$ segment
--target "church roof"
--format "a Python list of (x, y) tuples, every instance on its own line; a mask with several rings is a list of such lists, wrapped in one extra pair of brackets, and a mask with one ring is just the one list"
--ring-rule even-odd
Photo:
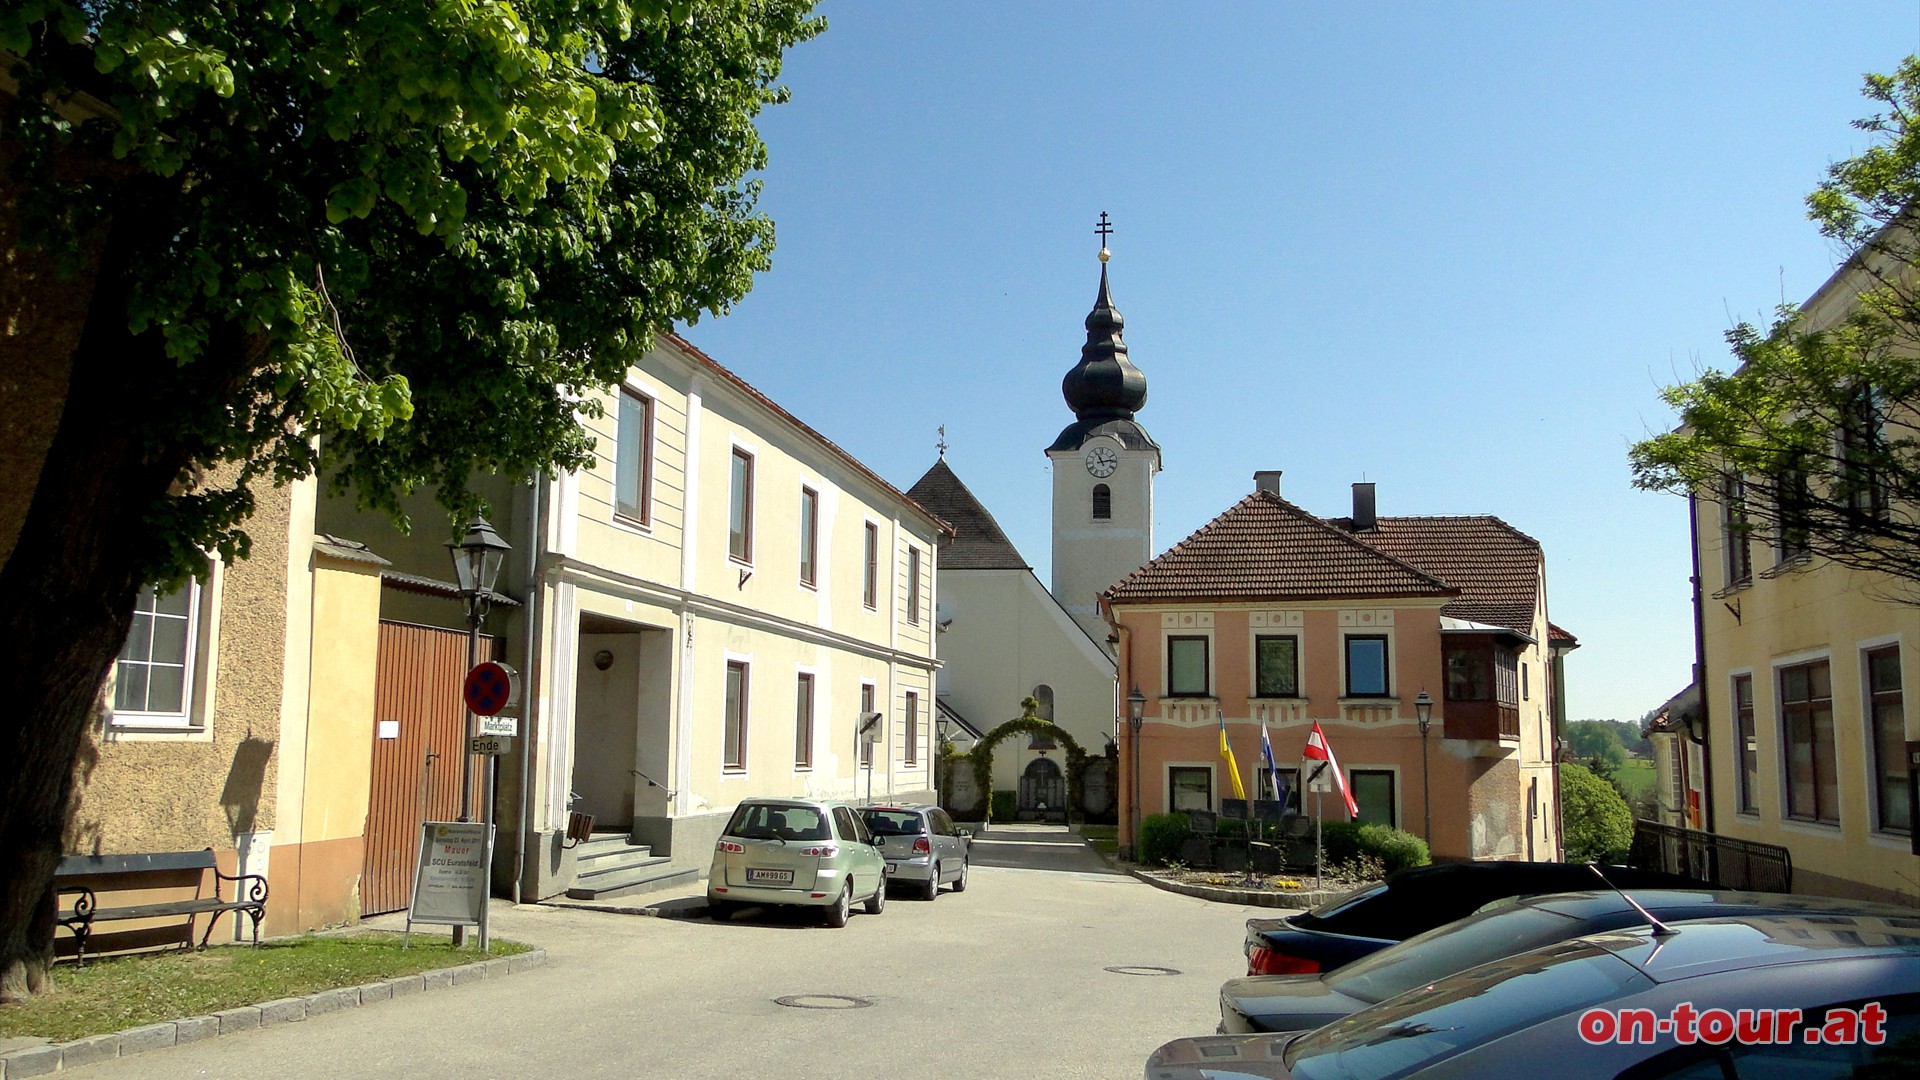
[(1255, 600), (1438, 597), (1454, 596), (1460, 591), (1432, 574), (1379, 549), (1268, 491), (1255, 491), (1178, 544), (1111, 587), (1106, 595), (1114, 601), (1149, 602), (1163, 600)]
[[(1542, 551), (1537, 541), (1492, 515), (1379, 517), (1374, 528), (1353, 533), (1373, 547), (1419, 567), (1460, 590), (1460, 595), (1443, 608), (1443, 615), (1507, 628), (1532, 636), (1541, 583)], [(1351, 530), (1351, 519), (1334, 519), (1330, 524)]]
[(940, 569), (1031, 569), (984, 506), (941, 458), (908, 490), (908, 497), (948, 524), (953, 532), (940, 549), (939, 562)]

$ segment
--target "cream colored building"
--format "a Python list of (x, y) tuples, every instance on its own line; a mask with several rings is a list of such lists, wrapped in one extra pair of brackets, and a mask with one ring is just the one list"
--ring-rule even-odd
[[(687, 880), (705, 871), (726, 816), (745, 797), (931, 799), (935, 753), (934, 637), (940, 521), (830, 441), (682, 339), (664, 334), (618, 385), (596, 394), (601, 416), (581, 415), (597, 444), (592, 467), (534, 483), (476, 477), (498, 534), (512, 546), (484, 624), (485, 652), (519, 669), (524, 690), (508, 752), (494, 759), (495, 891), (517, 899), (604, 896)], [(404, 504), (417, 527), (406, 537), (341, 498), (322, 503), (323, 531), (366, 539), (390, 562), (381, 599), (381, 723), (375, 785), (392, 816), (412, 813), (410, 798), (445, 800), (462, 751), (457, 704), (466, 608), (452, 585), (443, 512), (422, 492)], [(382, 824), (378, 794), (373, 832), (405, 864), (404, 829)], [(380, 910), (404, 903), (405, 881), (395, 890), (371, 883)], [(872, 712), (880, 714), (873, 753), (855, 729)], [(568, 824), (589, 818), (589, 837), (569, 840)], [(423, 702), (409, 688), (444, 684)], [(392, 873), (369, 859), (368, 877)]]
[[(1920, 670), (1920, 608), (1900, 601), (1890, 583), (1872, 574), (1792, 553), (1775, 535), (1741, 534), (1728, 526), (1724, 502), (1704, 491), (1690, 504), (1702, 651), (1700, 658), (1707, 722), (1709, 805), (1706, 829), (1739, 839), (1782, 845), (1791, 852), (1794, 890), (1914, 903), (1920, 896), (1920, 855), (1915, 854), (1910, 801), (1913, 750), (1920, 749), (1920, 730), (1904, 703), (1904, 688)], [(1838, 274), (1804, 305), (1811, 326), (1831, 325), (1846, 314), (1855, 294), (1848, 280)]]
[[(582, 885), (563, 842), (569, 811), (593, 814), (596, 831), (623, 832), (677, 869), (703, 871), (728, 813), (743, 799), (758, 796), (929, 799), (933, 788), (936, 565), (942, 522), (814, 430), (680, 338), (667, 336), (603, 398), (604, 417), (589, 422), (599, 448), (594, 468), (558, 479), (543, 489), (529, 823), (531, 891), (621, 889), (620, 874)], [(863, 713), (882, 715), (871, 754), (856, 729)]]

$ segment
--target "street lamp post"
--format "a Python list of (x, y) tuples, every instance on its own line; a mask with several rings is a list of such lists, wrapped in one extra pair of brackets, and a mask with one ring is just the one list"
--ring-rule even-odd
[[(460, 542), (447, 541), (460, 594), (465, 602), (468, 633), (467, 670), (471, 671), (477, 663), (479, 631), (492, 601), (498, 576), (510, 547), (481, 516), (475, 515)], [(465, 714), (461, 777), (461, 822), (470, 822), (473, 817), (472, 774), (474, 715), (470, 709)], [(487, 780), (483, 794), (484, 806), (483, 820), (488, 824), (487, 852), (490, 863), (493, 789), (493, 767), (497, 759), (489, 754)], [(479, 933), (479, 945), (483, 953), (489, 946), (488, 922), (483, 904)], [(454, 928), (454, 946), (465, 946), (466, 926), (457, 924)], [(491, 869), (489, 865), (483, 873), (490, 877)]]
[[(476, 515), (469, 524), (466, 533), (458, 543), (450, 540), (446, 543), (453, 563), (460, 594), (465, 603), (468, 634), (467, 667), (469, 671), (478, 663), (478, 645), (479, 631), (490, 606), (499, 573), (510, 547), (482, 516)], [(463, 754), (460, 821), (472, 821), (471, 747), (470, 740), (474, 733), (473, 714), (467, 711), (464, 731), (469, 743)]]
[(1428, 759), (1428, 738), (1432, 720), (1433, 700), (1424, 688), (1418, 694), (1414, 702), (1422, 743), (1422, 782), (1424, 813), (1424, 826), (1423, 837), (1431, 849), (1431, 801)]
[(1146, 698), (1136, 684), (1126, 698), (1131, 750), (1131, 790), (1129, 824), (1130, 854), (1138, 861), (1138, 834), (1140, 822), (1140, 782), (1140, 738), (1143, 722)]

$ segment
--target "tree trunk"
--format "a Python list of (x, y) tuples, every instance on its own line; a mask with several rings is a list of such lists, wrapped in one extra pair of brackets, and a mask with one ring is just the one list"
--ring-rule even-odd
[(165, 357), (154, 332), (135, 337), (127, 332), (128, 281), (153, 235), (152, 220), (137, 223), (132, 229), (110, 228), (102, 252), (96, 288), (73, 360), (69, 394), (15, 546), (0, 575), (0, 763), (0, 947), (0, 1003), (43, 989), (52, 957), (54, 902), (51, 887), (71, 809), (75, 769), (102, 684), (125, 639), (144, 568), (155, 563), (154, 511), (188, 462), (186, 442), (166, 424), (171, 405), (187, 394), (217, 393), (233, 384), (233, 360), (203, 360), (182, 367)]

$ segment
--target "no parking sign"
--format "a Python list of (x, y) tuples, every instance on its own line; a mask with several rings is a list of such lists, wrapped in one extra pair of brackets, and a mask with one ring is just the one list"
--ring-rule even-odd
[(468, 709), (478, 716), (492, 716), (519, 702), (520, 682), (517, 672), (510, 666), (496, 661), (485, 661), (474, 666), (467, 675), (463, 688), (463, 697)]

